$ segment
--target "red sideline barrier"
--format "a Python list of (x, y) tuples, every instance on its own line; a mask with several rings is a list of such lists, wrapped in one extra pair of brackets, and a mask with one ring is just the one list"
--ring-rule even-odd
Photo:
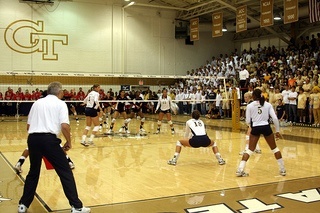
[(43, 156), (43, 160), (45, 164), (47, 170), (51, 170), (54, 169), (54, 168), (50, 162), (44, 157)]

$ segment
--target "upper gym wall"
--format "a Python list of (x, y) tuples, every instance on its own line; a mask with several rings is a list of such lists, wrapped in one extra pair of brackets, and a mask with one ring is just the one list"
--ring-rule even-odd
[(33, 4), (21, 3), (17, 0), (0, 0), (0, 72), (5, 71), (66, 72), (74, 72), (138, 74), (184, 75), (186, 71), (204, 64), (206, 60), (221, 53), (230, 53), (234, 48), (232, 40), (232, 35), (228, 34), (223, 37), (213, 39), (210, 32), (200, 32), (200, 40), (191, 45), (185, 45), (185, 39), (175, 39), (174, 30), (175, 11), (144, 8), (134, 6), (124, 9), (118, 4), (94, 3), (71, 1), (55, 1), (54, 5)]

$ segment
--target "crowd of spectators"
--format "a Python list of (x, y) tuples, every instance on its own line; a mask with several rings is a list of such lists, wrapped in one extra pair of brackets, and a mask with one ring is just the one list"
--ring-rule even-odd
[[(240, 103), (244, 102), (243, 97), (246, 92), (252, 92), (256, 87), (262, 90), (265, 97), (276, 109), (279, 104), (279, 99), (283, 104), (285, 113), (280, 118), (290, 122), (302, 122), (320, 124), (319, 98), (317, 94), (319, 94), (320, 56), (319, 52), (320, 42), (320, 32), (316, 36), (312, 35), (310, 40), (308, 36), (301, 37), (296, 41), (292, 39), (287, 48), (283, 48), (279, 51), (275, 46), (267, 47), (258, 46), (239, 52), (236, 48), (231, 54), (221, 54), (218, 56), (214, 56), (203, 65), (198, 68), (187, 71), (185, 78), (177, 79), (175, 84), (169, 86), (169, 96), (174, 100), (179, 109), (176, 113), (183, 114), (190, 114), (193, 110), (198, 109), (202, 115), (206, 115), (211, 118), (218, 118), (231, 117), (231, 108), (232, 90), (235, 90)], [(0, 100), (38, 100), (41, 96), (41, 90), (37, 89), (31, 92), (27, 90), (23, 93), (20, 87), (15, 94), (10, 87), (3, 95), (0, 91)], [(155, 91), (146, 90), (142, 92), (145, 100), (152, 100), (146, 106), (145, 112), (153, 113), (156, 105), (156, 101), (161, 94), (161, 90)], [(71, 89), (70, 91), (65, 90), (64, 100), (83, 100), (87, 93), (83, 91), (81, 87), (79, 90)], [(15, 103), (3, 103), (0, 106), (0, 114), (15, 115), (17, 107)], [(101, 100), (111, 100), (118, 94), (110, 89), (107, 91), (101, 88), (100, 95)], [(31, 104), (21, 105), (21, 114), (27, 114)], [(134, 95), (134, 91), (129, 91), (127, 95), (130, 97)]]

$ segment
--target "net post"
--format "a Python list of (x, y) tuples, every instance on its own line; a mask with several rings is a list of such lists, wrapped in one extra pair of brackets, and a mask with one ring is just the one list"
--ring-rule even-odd
[(233, 131), (237, 131), (240, 130), (240, 104), (237, 93), (237, 91), (234, 87), (234, 89), (232, 89), (232, 100), (233, 98), (232, 105), (232, 129)]

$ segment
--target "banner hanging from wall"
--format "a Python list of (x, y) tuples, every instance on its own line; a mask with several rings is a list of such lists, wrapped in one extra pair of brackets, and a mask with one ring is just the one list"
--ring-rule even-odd
[(274, 4), (273, 0), (261, 0), (260, 5), (260, 9), (261, 13), (260, 18), (260, 26), (263, 27), (272, 26), (274, 24), (273, 13), (273, 4)]
[(295, 22), (299, 21), (298, 20), (298, 0), (284, 0), (284, 24)]
[(245, 4), (244, 6), (238, 7), (236, 13), (236, 31), (237, 33), (240, 32), (247, 30), (247, 7)]
[(195, 41), (199, 40), (199, 18), (194, 18), (196, 19), (191, 19), (190, 22), (190, 41)]
[(216, 13), (212, 14), (212, 37), (219, 37), (223, 35), (222, 29), (223, 27), (223, 13), (221, 12)]

